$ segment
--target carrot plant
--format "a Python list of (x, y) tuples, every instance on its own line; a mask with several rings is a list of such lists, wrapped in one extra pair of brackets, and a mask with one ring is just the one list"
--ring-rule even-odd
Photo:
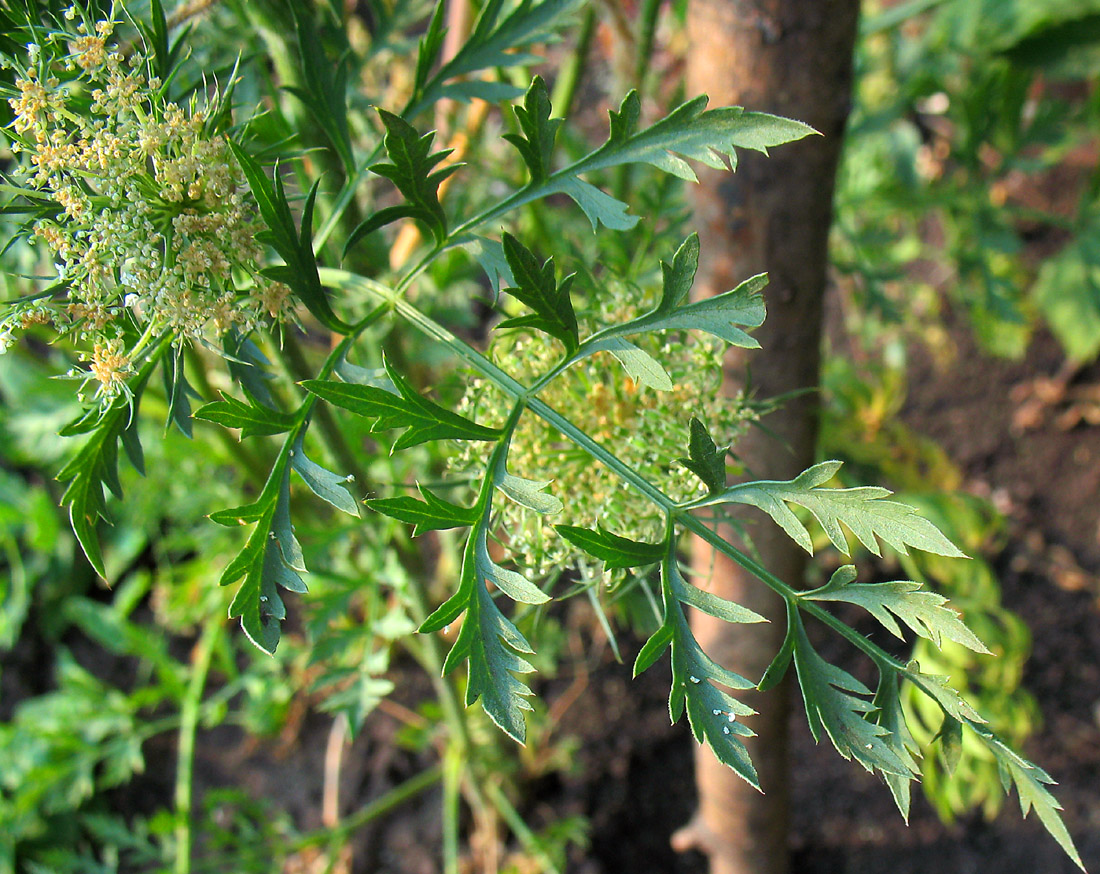
[[(753, 419), (755, 401), (714, 399), (725, 347), (757, 348), (750, 331), (765, 319), (763, 275), (706, 301), (690, 297), (700, 242), (681, 229), (672, 182), (696, 179), (690, 161), (735, 171), (739, 149), (766, 151), (815, 133), (801, 122), (692, 98), (652, 121), (633, 90), (610, 112), (607, 134), (594, 148), (570, 132), (534, 66), (579, 6), (566, 0), (486, 1), (462, 40), (449, 41), (444, 5), (368, 3), (359, 18), (340, 3), (189, 3), (170, 16), (153, 0), (128, 5), (32, 3), (4, 7), (3, 55), (7, 101), (4, 216), (14, 224), (0, 332), (4, 349), (75, 384), (65, 461), (55, 468), (72, 531), (92, 570), (106, 580), (126, 577), (109, 609), (82, 595), (58, 601), (84, 633), (153, 665), (160, 682), (145, 699), (106, 689), (77, 665), (65, 661), (55, 701), (107, 702), (79, 739), (84, 773), (55, 775), (53, 811), (78, 807), (100, 786), (121, 782), (141, 766), (141, 741), (162, 730), (179, 733), (173, 811), (126, 847), (136, 865), (167, 857), (177, 872), (193, 870), (193, 750), (199, 725), (217, 723), (237, 690), (257, 693), (237, 719), (262, 721), (304, 675), (351, 733), (391, 690), (389, 652), (403, 647), (430, 673), (445, 737), (440, 760), (363, 815), (362, 822), (441, 779), (444, 870), (458, 871), (461, 802), (480, 820), (498, 816), (542, 869), (561, 870), (559, 855), (525, 824), (493, 772), (500, 762), (470, 727), (475, 702), (505, 735), (523, 744), (534, 699), (535, 623), (553, 600), (584, 592), (609, 628), (605, 604), (624, 591), (650, 604), (654, 618), (633, 670), (671, 664), (669, 712), (751, 785), (758, 780), (745, 746), (754, 714), (737, 692), (772, 687), (794, 665), (812, 734), (884, 779), (904, 815), (920, 752), (906, 725), (902, 690), (924, 695), (942, 715), (937, 739), (949, 762), (964, 732), (986, 749), (1072, 859), (1079, 861), (1044, 772), (1008, 748), (945, 680), (891, 654), (837, 617), (836, 601), (865, 607), (891, 634), (986, 651), (942, 596), (910, 581), (860, 583), (851, 564), (811, 591), (776, 576), (720, 533), (744, 505), (756, 508), (810, 552), (814, 525), (846, 556), (854, 545), (963, 557), (931, 522), (881, 488), (833, 486), (840, 462), (824, 461), (786, 483), (728, 476), (736, 436)], [(183, 666), (133, 616), (154, 583), (119, 558), (106, 520), (129, 514), (119, 457), (171, 490), (188, 474), (189, 520), (155, 506), (166, 525), (204, 525), (187, 557), (216, 570), (186, 605), (162, 579), (151, 602), (172, 617), (190, 613), (195, 650)], [(787, 637), (763, 677), (741, 677), (702, 651), (686, 620), (692, 608), (738, 624), (762, 617), (711, 594), (680, 563), (685, 537), (705, 539), (787, 603)], [(27, 771), (4, 776), (3, 803), (24, 817), (3, 848), (10, 866), (46, 831), (27, 792), (33, 750), (20, 759)], [(879, 676), (874, 691), (818, 654), (805, 630), (821, 622), (866, 656)], [(216, 613), (224, 610), (265, 659), (242, 667)], [(40, 709), (22, 708), (2, 738), (50, 754), (21, 734), (49, 721)], [(287, 837), (283, 851), (300, 853), (344, 835), (336, 825), (324, 835)], [(180, 558), (154, 532), (146, 540), (167, 566)], [(102, 843), (105, 825), (85, 818), (84, 842)], [(260, 813), (253, 818), (262, 843), (277, 825)], [(217, 33), (243, 34), (244, 50), (232, 50)], [(646, 187), (621, 184), (627, 172), (645, 174)], [(288, 647), (310, 673), (278, 660)], [(557, 97), (572, 104), (569, 76)]]

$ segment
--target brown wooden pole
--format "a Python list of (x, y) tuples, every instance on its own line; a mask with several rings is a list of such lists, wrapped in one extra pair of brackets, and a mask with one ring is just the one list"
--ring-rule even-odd
[[(731, 357), (726, 389), (741, 388), (747, 364), (755, 393), (762, 398), (814, 388), (819, 384), (822, 307), (828, 264), (827, 247), (836, 171), (851, 94), (852, 55), (858, 20), (858, 0), (690, 0), (689, 15), (688, 94), (708, 93), (712, 106), (739, 105), (805, 121), (824, 135), (774, 149), (770, 158), (743, 152), (736, 174), (706, 173), (692, 193), (702, 248), (696, 291), (701, 297), (720, 293), (762, 270), (769, 273), (766, 323), (756, 334), (763, 350)], [(789, 741), (790, 688), (786, 685), (744, 699), (760, 713), (746, 722), (759, 735), (748, 743), (765, 795), (760, 795), (701, 747), (695, 755), (699, 805), (693, 821), (673, 837), (676, 849), (697, 848), (709, 857), (711, 874), (784, 874), (788, 871)], [(772, 622), (759, 626), (733, 626), (696, 611), (691, 622), (701, 646), (719, 662), (752, 679), (759, 679), (782, 642), (786, 623), (781, 600), (726, 559), (698, 543), (692, 561), (712, 591), (766, 615)], [(797, 396), (763, 421), (770, 435), (756, 428), (734, 448), (754, 478), (789, 479), (814, 462), (817, 397), (813, 392)], [(752, 539), (765, 565), (788, 583), (801, 585), (807, 556), (766, 519), (752, 526)]]

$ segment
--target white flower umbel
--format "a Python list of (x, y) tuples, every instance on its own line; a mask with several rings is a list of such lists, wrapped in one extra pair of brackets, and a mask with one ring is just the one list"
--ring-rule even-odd
[[(8, 100), (13, 116), (6, 132), (22, 164), (14, 177), (40, 202), (43, 194), (58, 206), (27, 228), (31, 241), (46, 245), (66, 293), (36, 304), (36, 318), (70, 334), (83, 349), (99, 396), (115, 396), (130, 372), (128, 364), (141, 348), (123, 349), (123, 338), (162, 336), (166, 331), (184, 339), (215, 338), (231, 330), (245, 333), (266, 322), (287, 320), (291, 312), (289, 288), (259, 275), (264, 251), (254, 238), (261, 227), (253, 197), (217, 120), (224, 116), (219, 94), (182, 106), (170, 101), (139, 41), (130, 40), (125, 51), (111, 41), (119, 24), (114, 20), (91, 21), (75, 6), (20, 57), (3, 59), (16, 70), (17, 95)], [(12, 342), (12, 328), (26, 326), (26, 314), (17, 305), (5, 316), (4, 348)]]

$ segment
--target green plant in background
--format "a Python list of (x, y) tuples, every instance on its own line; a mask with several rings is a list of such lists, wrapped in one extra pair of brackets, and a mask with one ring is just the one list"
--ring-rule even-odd
[(968, 317), (977, 336), (989, 350), (1002, 355), (1022, 356), (1036, 321), (1046, 323), (1074, 362), (1088, 362), (1100, 349), (1100, 295), (1096, 278), (1097, 180), (1093, 169), (1097, 105), (1093, 83), (1100, 63), (1096, 23), (1100, 8), (1095, 2), (918, 0), (866, 15), (857, 61), (860, 77), (838, 194), (835, 255), (839, 268), (852, 276), (858, 307), (888, 324), (926, 325), (937, 304), (931, 290), (940, 291)]
[[(850, 477), (881, 482), (900, 490), (972, 554), (997, 533), (996, 512), (980, 501), (949, 496), (961, 477), (940, 450), (893, 419), (904, 401), (904, 340), (915, 340), (941, 356), (950, 345), (939, 316), (944, 301), (962, 311), (982, 345), (996, 354), (1022, 356), (1036, 324), (1044, 322), (1062, 344), (1071, 365), (1092, 360), (1100, 346), (1097, 287), (1094, 272), (1096, 184), (1088, 178), (1089, 151), (1094, 143), (1096, 103), (1086, 83), (1095, 78), (1098, 60), (1095, 24), (1100, 7), (1089, 3), (1041, 3), (1030, 0), (982, 3), (920, 2), (867, 10), (857, 56), (860, 79), (839, 188), (834, 253), (842, 279), (847, 327), (859, 366), (834, 356), (825, 379), (829, 400), (823, 431), (823, 453), (847, 460)], [(947, 594), (998, 657), (994, 662), (951, 645), (934, 654), (920, 641), (913, 656), (934, 672), (950, 676), (999, 731), (1019, 745), (1039, 724), (1033, 700), (1018, 684), (1031, 645), (1026, 625), (1000, 605), (998, 580), (983, 560), (962, 571), (929, 556), (903, 559), (905, 573)], [(924, 790), (944, 820), (980, 806), (989, 818), (999, 810), (999, 770), (981, 748), (965, 741), (948, 757), (926, 757), (922, 764)], [(921, 743), (937, 735), (938, 722), (914, 697), (905, 701)], [(944, 781), (944, 768), (958, 768), (961, 780)]]
[[(714, 402), (719, 348), (757, 346), (747, 331), (763, 322), (762, 275), (710, 300), (690, 300), (699, 240), (675, 227), (671, 197), (648, 228), (626, 201), (630, 169), (692, 182), (690, 160), (735, 170), (738, 149), (768, 150), (812, 133), (800, 122), (692, 99), (650, 124), (634, 91), (612, 112), (606, 141), (563, 158), (548, 86), (525, 68), (577, 4), (553, 0), (485, 3), (466, 40), (445, 56), (444, 5), (435, 6), (414, 48), (406, 36), (420, 5), (372, 3), (366, 20), (350, 18), (343, 4), (224, 3), (213, 23), (229, 34), (249, 22), (255, 57), (240, 63), (216, 40), (202, 50), (207, 77), (195, 70), (158, 1), (128, 6), (30, 4), (25, 12), (4, 11), (3, 87), (10, 101), (6, 215), (19, 221), (8, 253), (13, 297), (2, 312), (6, 357), (80, 381), (80, 408), (60, 433), (83, 440), (58, 471), (75, 536), (95, 573), (120, 582), (108, 605), (95, 597), (86, 565), (81, 585), (56, 596), (65, 622), (113, 653), (137, 658), (146, 672), (131, 690), (112, 689), (61, 655), (56, 690), (23, 703), (0, 737), (21, 765), (4, 776), (1, 810), (23, 829), (6, 833), (0, 863), (77, 868), (82, 854), (110, 871), (126, 860), (187, 872), (200, 852), (242, 871), (257, 868), (255, 840), (280, 858), (321, 846), (335, 850), (349, 830), (441, 780), (444, 870), (458, 871), (462, 801), (492, 834), (501, 820), (535, 865), (561, 871), (565, 844), (583, 839), (575, 827), (538, 834), (519, 815), (498, 753), (472, 703), (513, 740), (527, 738), (538, 621), (550, 599), (546, 574), (574, 567), (569, 585), (601, 602), (603, 572), (638, 569), (628, 583), (652, 604), (651, 635), (634, 662), (636, 674), (671, 652), (670, 714), (752, 785), (757, 775), (743, 743), (752, 712), (735, 693), (776, 684), (793, 661), (812, 732), (887, 781), (903, 814), (919, 766), (902, 694), (930, 700), (947, 746), (961, 733), (982, 747), (1078, 865), (1045, 773), (1013, 752), (941, 676), (891, 655), (829, 612), (829, 601), (856, 603), (900, 636), (898, 621), (933, 648), (987, 649), (942, 598), (917, 582), (859, 583), (850, 564), (809, 592), (778, 578), (717, 532), (735, 504), (757, 507), (811, 552), (810, 516), (846, 556), (851, 532), (866, 550), (963, 555), (931, 522), (881, 488), (831, 486), (841, 462), (824, 461), (789, 482), (727, 482), (727, 451), (753, 413), (742, 401)], [(308, 682), (352, 732), (391, 689), (386, 670), (396, 645), (416, 659), (432, 679), (436, 719), (423, 742), (437, 746), (439, 761), (340, 824), (304, 836), (240, 801), (232, 830), (193, 813), (194, 746), (198, 728), (231, 719), (261, 733), (284, 723), (290, 695)], [(678, 549), (686, 532), (705, 539), (780, 595), (788, 606), (788, 637), (763, 678), (743, 678), (714, 662), (696, 643), (685, 617), (689, 606), (738, 624), (761, 618), (696, 586), (682, 571)], [(178, 735), (174, 804), (128, 832), (104, 813), (101, 791), (141, 770), (141, 742), (167, 730)], [(466, 167), (437, 142), (425, 113), (475, 98), (503, 109), (467, 131)], [(807, 617), (824, 623), (872, 661), (880, 679), (875, 691), (819, 656), (804, 630)], [(494, 312), (489, 352), (468, 340), (473, 300)], [(408, 268), (382, 240), (395, 223), (416, 225)], [(14, 636), (34, 592), (24, 579), (3, 605)], [(595, 236), (573, 249), (544, 228), (586, 220)], [(169, 656), (160, 628), (188, 635), (194, 646), (186, 662)], [(441, 557), (433, 565), (398, 523), (437, 537)], [(222, 622), (226, 611), (257, 649), (247, 658)], [(13, 523), (9, 542), (42, 541), (41, 525)], [(4, 388), (9, 410), (41, 381)], [(146, 485), (118, 468), (120, 446)], [(636, 232), (638, 258), (612, 236)], [(13, 445), (21, 417), (5, 415)], [(660, 181), (644, 197), (669, 197)], [(107, 703), (88, 721), (88, 701)], [(372, 514), (360, 519), (361, 489)]]

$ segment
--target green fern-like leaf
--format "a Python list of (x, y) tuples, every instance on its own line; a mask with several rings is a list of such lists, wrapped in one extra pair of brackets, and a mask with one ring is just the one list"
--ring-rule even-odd
[(876, 537), (903, 554), (911, 547), (950, 557), (966, 557), (933, 524), (908, 505), (883, 499), (892, 493), (882, 487), (863, 487), (843, 489), (822, 488), (842, 466), (840, 461), (825, 461), (810, 468), (791, 481), (756, 481), (733, 486), (715, 496), (698, 501), (698, 506), (726, 503), (750, 504), (764, 510), (806, 551), (812, 553), (813, 547), (808, 529), (789, 508), (788, 503), (804, 507), (818, 520), (836, 549), (849, 555), (849, 545), (841, 527), (841, 522), (855, 534), (860, 543), (875, 555), (881, 554)]
[(495, 68), (505, 68), (537, 61), (537, 57), (524, 50), (527, 46), (553, 39), (557, 28), (562, 24), (569, 12), (579, 6), (579, 0), (523, 0), (505, 14), (506, 3), (502, 0), (489, 0), (483, 6), (471, 33), (454, 57), (442, 65), (434, 76), (427, 75), (442, 46), (442, 19), (435, 25), (438, 36), (434, 39), (431, 27), (422, 45), (418, 63), (417, 92), (406, 114), (411, 117), (442, 97), (462, 99), (465, 95), (464, 87), (467, 83), (450, 81), (457, 77)]
[(726, 448), (719, 449), (707, 431), (706, 427), (699, 419), (692, 417), (690, 424), (689, 457), (679, 459), (681, 463), (695, 474), (707, 487), (709, 492), (715, 494), (726, 486)]
[(546, 85), (540, 76), (535, 76), (527, 92), (523, 106), (513, 107), (522, 132), (518, 134), (505, 134), (503, 138), (516, 147), (528, 168), (532, 182), (543, 182), (550, 174), (553, 148), (562, 119), (551, 119), (550, 115), (552, 110)]
[(828, 584), (800, 596), (808, 600), (823, 601), (843, 601), (864, 607), (894, 636), (902, 639), (902, 633), (894, 617), (901, 619), (914, 632), (941, 647), (943, 638), (952, 640), (978, 653), (988, 654), (989, 650), (962, 621), (957, 613), (947, 605), (947, 599), (941, 595), (924, 589), (920, 583), (909, 581), (899, 581), (868, 584), (855, 583), (856, 569), (849, 564), (835, 571)]
[(331, 308), (319, 279), (318, 268), (312, 244), (313, 211), (319, 183), (313, 185), (301, 210), (301, 226), (298, 230), (280, 175), (276, 169), (274, 183), (268, 179), (261, 165), (238, 144), (230, 140), (230, 146), (243, 171), (259, 207), (266, 229), (256, 236), (259, 241), (270, 244), (284, 261), (286, 265), (266, 269), (262, 273), (290, 286), (309, 311), (327, 328), (344, 333), (350, 328), (337, 317)]
[(851, 674), (827, 662), (819, 656), (810, 643), (796, 609), (791, 609), (789, 620), (794, 639), (793, 656), (811, 733), (816, 742), (826, 733), (842, 757), (848, 760), (853, 758), (869, 771), (875, 770), (910, 780), (917, 771), (917, 766), (901, 736), (870, 718), (875, 712), (875, 706), (869, 698), (872, 692)]
[(669, 526), (662, 564), (662, 596), (664, 615), (662, 624), (640, 651), (634, 666), (635, 676), (650, 667), (665, 650), (671, 648), (672, 678), (669, 700), (670, 719), (676, 723), (686, 710), (694, 737), (711, 748), (716, 757), (753, 786), (759, 788), (758, 776), (742, 739), (754, 734), (741, 720), (753, 714), (753, 710), (719, 687), (735, 690), (751, 689), (755, 684), (716, 663), (702, 650), (691, 631), (683, 606), (690, 605), (730, 622), (760, 622), (763, 618), (741, 606), (691, 586), (681, 574), (676, 553), (676, 540)]
[(154, 369), (161, 361), (160, 354), (150, 357), (129, 384), (131, 398), (119, 397), (104, 412), (94, 408), (60, 432), (64, 436), (89, 433), (89, 438), (76, 454), (57, 474), (57, 480), (68, 483), (61, 499), (62, 506), (68, 506), (71, 526), (84, 554), (100, 577), (106, 578), (106, 571), (96, 529), (99, 518), (109, 521), (104, 486), (117, 497), (122, 497), (122, 488), (118, 472), (118, 447), (120, 442), (138, 473), (144, 473), (141, 447), (138, 435), (138, 410), (142, 394)]
[(305, 570), (300, 547), (290, 525), (289, 508), (289, 467), (283, 458), (273, 469), (257, 502), (230, 510), (224, 510), (211, 515), (211, 520), (226, 525), (256, 523), (242, 550), (225, 568), (219, 582), (224, 586), (241, 581), (229, 609), (229, 618), (239, 618), (246, 636), (260, 649), (270, 654), (274, 653), (280, 638), (280, 624), (286, 615), (286, 609), (279, 592), (280, 588), (299, 593), (307, 591), (299, 572)]
[(698, 266), (700, 247), (698, 235), (693, 233), (679, 247), (671, 264), (662, 261), (663, 285), (661, 300), (653, 310), (635, 319), (599, 332), (588, 343), (607, 337), (622, 337), (653, 332), (679, 330), (696, 330), (714, 335), (732, 345), (744, 348), (759, 348), (759, 343), (741, 328), (757, 328), (765, 319), (765, 307), (759, 292), (768, 282), (765, 274), (752, 277), (726, 293), (692, 303), (686, 302)]
[(293, 415), (279, 412), (266, 406), (247, 403), (224, 393), (223, 400), (206, 404), (194, 413), (195, 418), (216, 423), (228, 428), (240, 428), (242, 439), (252, 436), (263, 435), (273, 435), (287, 432), (296, 424)]
[(535, 313), (504, 320), (497, 325), (498, 329), (528, 327), (543, 331), (561, 341), (565, 347), (567, 355), (571, 355), (579, 346), (578, 325), (569, 294), (573, 279), (572, 275), (565, 277), (560, 284), (556, 281), (553, 258), (540, 264), (535, 255), (514, 237), (506, 232), (503, 237), (504, 252), (516, 285), (508, 290), (510, 294), (529, 306)]
[(423, 397), (394, 369), (384, 362), (387, 374), (397, 390), (398, 395), (376, 386), (344, 383), (330, 380), (308, 380), (301, 383), (305, 388), (322, 399), (362, 416), (376, 419), (371, 431), (378, 431), (399, 428), (407, 429), (393, 444), (392, 451), (397, 451), (426, 442), (445, 439), (476, 440), (493, 440), (500, 436), (500, 430), (482, 426)]
[(410, 496), (367, 500), (367, 506), (382, 514), (414, 526), (413, 537), (418, 536), (426, 531), (471, 526), (475, 524), (480, 516), (480, 510), (477, 506), (470, 508), (460, 506), (442, 499), (426, 488), (420, 485), (419, 490), (424, 498), (423, 502)]
[(392, 162), (372, 165), (370, 170), (391, 180), (404, 197), (405, 203), (377, 211), (353, 230), (345, 243), (345, 254), (363, 237), (386, 225), (403, 218), (414, 219), (426, 228), (439, 244), (447, 237), (447, 217), (439, 200), (438, 189), (441, 183), (459, 168), (460, 164), (451, 164), (440, 169), (434, 169), (449, 156), (453, 150), (430, 151), (435, 132), (421, 135), (414, 127), (399, 116), (379, 108), (379, 115), (386, 129), (384, 145)]
[(334, 64), (327, 57), (315, 23), (307, 7), (300, 4), (291, 4), (297, 35), (304, 88), (290, 86), (286, 89), (299, 98), (326, 136), (343, 164), (346, 173), (353, 174), (356, 170), (347, 115), (347, 83), (350, 47), (343, 45), (343, 54)]
[(488, 523), (487, 514), (483, 514), (471, 532), (464, 551), (459, 589), (421, 624), (420, 632), (429, 633), (442, 629), (465, 613), (459, 634), (445, 662), (444, 672), (449, 673), (465, 660), (469, 663), (466, 699), (468, 707), (480, 699), (487, 714), (507, 734), (518, 742), (524, 743), (526, 728), (523, 712), (532, 709), (528, 699), (533, 693), (515, 674), (531, 673), (533, 668), (523, 655), (533, 652), (525, 638), (498, 608), (485, 583), (492, 582), (514, 600), (533, 604), (544, 603), (549, 598), (519, 573), (502, 568), (490, 559), (486, 542)]

